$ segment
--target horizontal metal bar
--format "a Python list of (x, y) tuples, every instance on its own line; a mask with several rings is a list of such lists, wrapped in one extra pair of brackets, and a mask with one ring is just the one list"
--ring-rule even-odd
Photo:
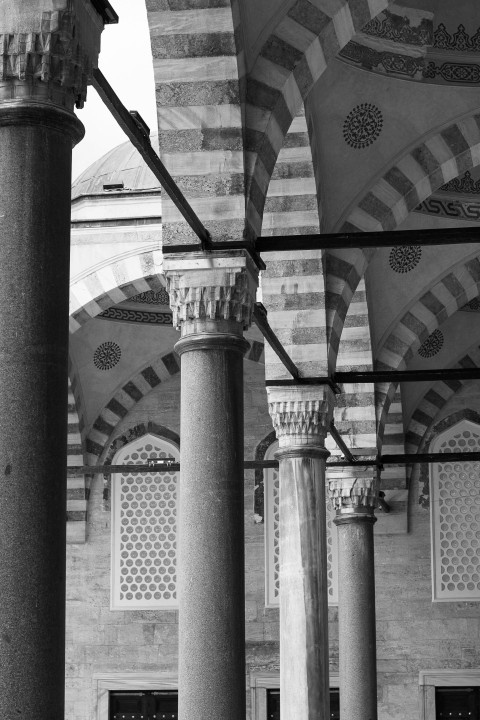
[(326, 376), (318, 377), (301, 377), (293, 379), (266, 380), (266, 386), (322, 385), (327, 384), (334, 388), (337, 393), (341, 392), (338, 384), (363, 383), (375, 383), (388, 382), (392, 383), (409, 382), (414, 382), (480, 379), (480, 368), (451, 368), (447, 369), (407, 370), (399, 371), (395, 370), (381, 371), (359, 371), (337, 372), (330, 378)]
[(460, 461), (465, 461), (476, 462), (480, 461), (480, 452), (456, 452), (454, 453), (437, 453), (394, 455), (395, 454), (381, 456), (380, 460), (381, 464), (406, 464), (429, 463), (442, 463)]
[(447, 369), (410, 370), (396, 371), (360, 371), (336, 372), (333, 377), (335, 383), (351, 383), (368, 382), (372, 383), (387, 382), (416, 382), (440, 380), (457, 380), (480, 379), (480, 368), (451, 368)]
[[(405, 454), (380, 456), (376, 458), (356, 459), (354, 455), (352, 460), (326, 462), (328, 467), (363, 467), (389, 465), (402, 465), (424, 463), (471, 462), (480, 462), (480, 452), (456, 452), (454, 453)], [(67, 476), (102, 474), (109, 475), (120, 473), (136, 473), (141, 474), (171, 472), (180, 471), (180, 463), (175, 463), (168, 467), (154, 467), (147, 465), (119, 465), (77, 466), (67, 467)], [(244, 470), (277, 468), (279, 463), (275, 460), (263, 461), (258, 460), (250, 461), (244, 460)]]
[(298, 382), (300, 378), (298, 369), (286, 352), (283, 346), (269, 325), (267, 318), (267, 313), (264, 307), (261, 303), (255, 303), (253, 310), (253, 320), (280, 360), (296, 381)]
[(201, 241), (201, 250), (210, 250), (211, 244), (210, 235), (193, 210), (151, 145), (149, 137), (142, 128), (141, 123), (132, 116), (122, 103), (99, 69), (94, 69), (92, 79), (94, 87), (109, 110), (129, 139), (138, 151), (165, 191), (191, 228)]
[(393, 247), (405, 245), (447, 245), (471, 243), (480, 243), (480, 229), (475, 227), (458, 228), (414, 230), (355, 233), (321, 234), (272, 236), (263, 236), (256, 239), (256, 251), (262, 253), (269, 252), (335, 249), (352, 248), (372, 248)]

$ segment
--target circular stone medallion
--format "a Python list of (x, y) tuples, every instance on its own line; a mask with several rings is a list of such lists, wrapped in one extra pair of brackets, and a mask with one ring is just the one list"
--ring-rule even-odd
[(372, 144), (379, 137), (383, 124), (383, 117), (381, 111), (375, 105), (368, 103), (364, 103), (355, 107), (349, 114), (344, 122), (343, 129), (343, 133), (345, 141), (350, 147), (357, 149), (362, 149)]
[(412, 245), (410, 246), (399, 246), (392, 249), (389, 256), (389, 263), (392, 270), (398, 273), (405, 273), (410, 271), (417, 266), (420, 261), (422, 253), (421, 245)]
[(423, 343), (418, 350), (419, 355), (424, 358), (430, 358), (437, 354), (441, 350), (444, 343), (444, 337), (442, 333), (439, 329), (436, 329)]
[(93, 358), (94, 363), (96, 368), (100, 370), (108, 370), (114, 367), (119, 361), (121, 357), (121, 349), (114, 341), (106, 341), (99, 346), (95, 351)]

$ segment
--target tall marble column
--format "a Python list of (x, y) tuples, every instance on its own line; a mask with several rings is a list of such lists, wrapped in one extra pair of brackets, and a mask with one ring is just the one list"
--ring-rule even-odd
[(329, 494), (336, 511), (335, 523), (338, 531), (339, 637), (340, 707), (342, 720), (377, 720), (376, 649), (374, 551), (373, 526), (376, 520), (374, 512), (378, 499), (378, 478), (370, 470), (364, 473), (330, 478), (329, 483)]
[(299, 387), (292, 388), (276, 387), (267, 388), (270, 412), (279, 443), (278, 453), (280, 484), (280, 679), (282, 720), (316, 720), (329, 718), (328, 590), (327, 567), (325, 481), (325, 462), (329, 454), (324, 443), (333, 410), (333, 394), (327, 386)]
[(244, 455), (243, 410), (243, 355), (249, 346), (242, 333), (250, 324), (257, 282), (258, 271), (246, 251), (230, 251), (210, 254), (194, 253), (183, 256), (166, 256), (164, 264), (174, 321), (182, 336), (175, 348), (181, 357), (181, 472), (178, 525), (179, 536), (177, 582), (179, 603), (179, 720), (245, 720), (246, 683), (245, 674), (243, 461)]
[(3, 0), (0, 4), (0, 475), (0, 716), (60, 720), (64, 719), (65, 573), (68, 320), (71, 161), (72, 147), (83, 135), (83, 127), (73, 113), (74, 103), (82, 104), (92, 61), (96, 63), (103, 20), (90, 3), (73, 0)]

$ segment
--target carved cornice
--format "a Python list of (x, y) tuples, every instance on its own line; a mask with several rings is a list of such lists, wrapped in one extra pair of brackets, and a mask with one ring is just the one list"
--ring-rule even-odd
[(332, 392), (328, 387), (322, 386), (305, 388), (301, 387), (267, 387), (269, 410), (280, 448), (292, 446), (304, 446), (313, 445), (323, 447), (326, 435), (331, 421), (334, 404), (334, 397)]
[(377, 507), (378, 503), (379, 482), (376, 476), (369, 474), (346, 477), (342, 476), (328, 479), (328, 494), (333, 506), (339, 511), (355, 512), (360, 510), (372, 512)]
[(434, 32), (433, 37), (433, 47), (437, 49), (459, 52), (480, 52), (480, 28), (478, 28), (474, 35), (470, 36), (467, 32), (464, 25), (460, 24), (456, 32), (451, 34), (447, 30), (445, 25), (441, 23)]
[(441, 192), (451, 192), (465, 194), (480, 194), (480, 180), (474, 180), (469, 170), (467, 170), (462, 177), (456, 177), (440, 187)]
[(388, 11), (384, 11), (370, 21), (362, 30), (365, 34), (398, 43), (422, 46), (431, 44), (433, 35), (432, 20), (423, 17), (418, 25), (413, 25), (408, 17), (404, 17)]
[(51, 103), (72, 109), (74, 104), (81, 109), (86, 98), (87, 86), (92, 70), (97, 63), (100, 46), (100, 35), (103, 28), (103, 21), (90, 4), (75, 0), (65, 0), (65, 8), (43, 12), (39, 18), (23, 18), (18, 27), (6, 31), (0, 25), (0, 55), (0, 102), (14, 99), (33, 100)]
[(164, 266), (167, 283), (167, 290), (170, 296), (170, 306), (173, 312), (173, 325), (180, 330), (189, 321), (236, 321), (246, 330), (251, 326), (257, 283), (258, 271), (244, 252), (230, 257), (219, 253), (208, 257), (192, 255), (189, 259), (182, 258), (178, 260), (165, 257)]
[(477, 200), (464, 200), (440, 197), (437, 195), (428, 198), (417, 206), (413, 211), (416, 212), (443, 217), (457, 219), (463, 219), (476, 222), (480, 222), (480, 202)]

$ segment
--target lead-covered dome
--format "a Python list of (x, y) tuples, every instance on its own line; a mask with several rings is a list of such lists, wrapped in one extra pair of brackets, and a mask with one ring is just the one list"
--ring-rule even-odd
[[(125, 190), (138, 190), (157, 189), (161, 186), (138, 152), (129, 141), (127, 141), (111, 150), (81, 173), (72, 186), (72, 199), (82, 196), (100, 194), (104, 193), (104, 185), (118, 184), (123, 183)], [(151, 135), (152, 144), (157, 151), (158, 148), (158, 135)]]

